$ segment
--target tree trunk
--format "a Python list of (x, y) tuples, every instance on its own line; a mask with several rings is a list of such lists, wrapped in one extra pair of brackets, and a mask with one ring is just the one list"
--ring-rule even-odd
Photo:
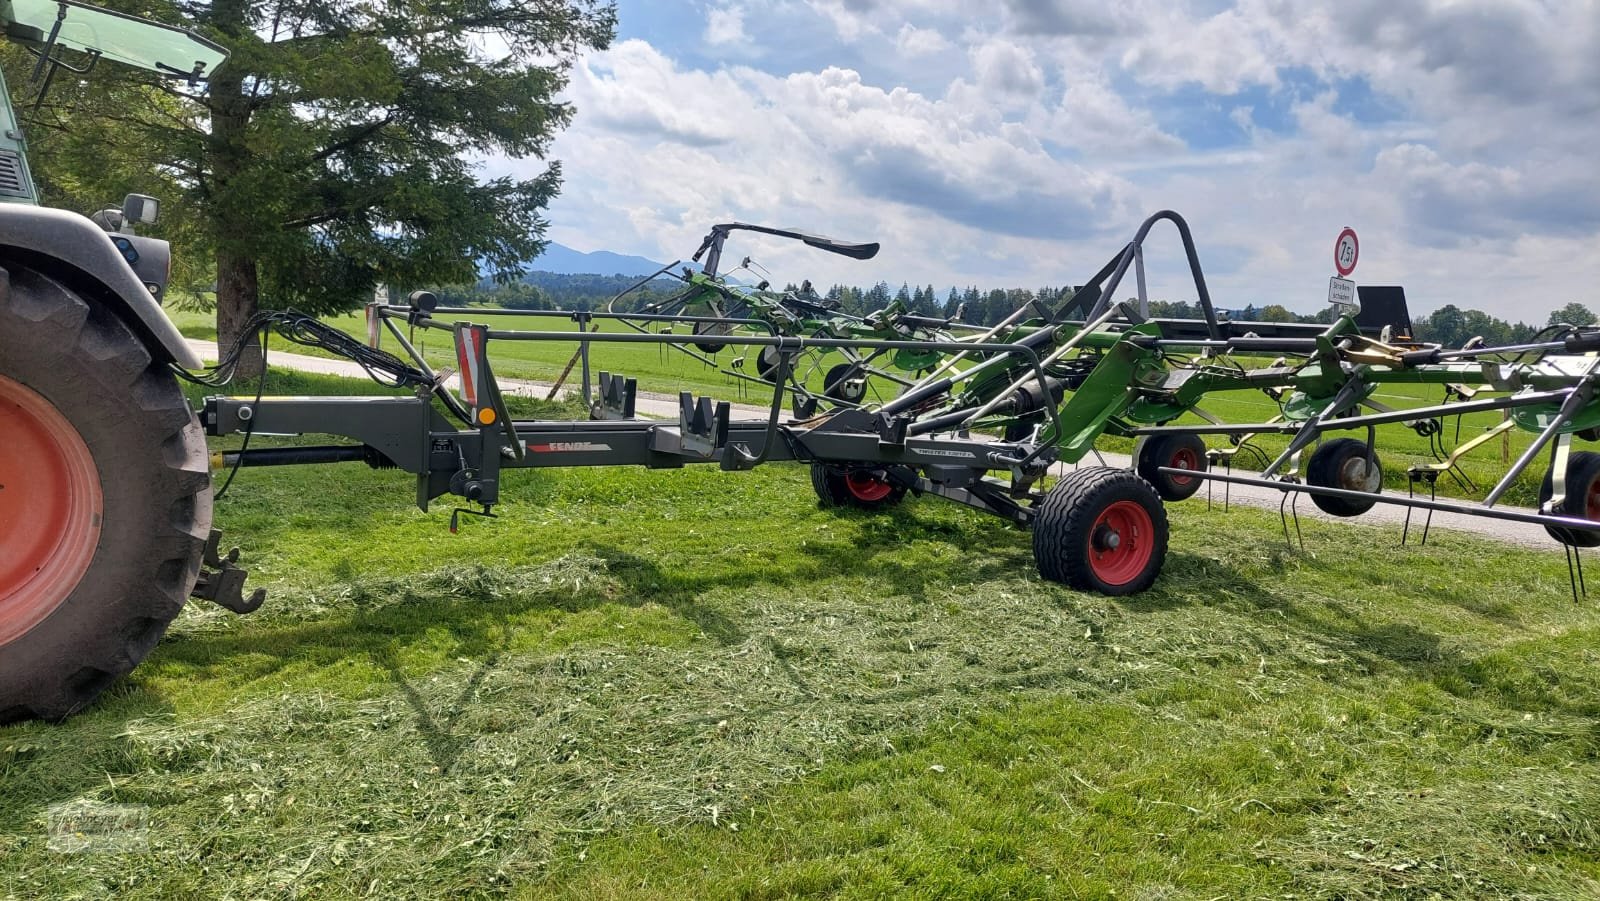
[[(217, 331), (220, 359), (225, 358), (241, 337), (251, 319), (259, 310), (259, 291), (257, 265), (254, 258), (221, 249), (217, 255)], [(258, 333), (252, 331), (241, 348), (236, 373), (238, 377), (257, 378), (264, 373), (264, 361)]]
[[(212, 223), (218, 246), (216, 255), (217, 273), (217, 300), (216, 315), (219, 359), (225, 359), (242, 337), (245, 342), (241, 348), (235, 375), (255, 379), (263, 374), (264, 362), (258, 334), (242, 334), (259, 308), (259, 275), (256, 257), (249, 251), (249, 207), (234, 203), (235, 178), (248, 166), (251, 155), (247, 139), (251, 108), (244, 90), (243, 71), (225, 65), (210, 81), (208, 103), (211, 113), (211, 133), (207, 142), (207, 156), (213, 179), (213, 200)], [(248, 32), (248, 0), (218, 0), (211, 5), (212, 24), (224, 37), (240, 37)]]

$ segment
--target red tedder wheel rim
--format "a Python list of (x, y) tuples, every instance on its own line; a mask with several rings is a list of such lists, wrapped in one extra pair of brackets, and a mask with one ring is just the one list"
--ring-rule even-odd
[[(1180, 447), (1174, 452), (1168, 465), (1171, 468), (1189, 470), (1197, 470), (1201, 468), (1199, 454), (1191, 447)], [(1197, 480), (1191, 475), (1169, 474), (1168, 478), (1176, 485), (1185, 486), (1192, 484)]]
[(1149, 513), (1138, 503), (1123, 499), (1108, 506), (1095, 521), (1090, 533), (1089, 564), (1096, 578), (1111, 586), (1124, 585), (1138, 578), (1149, 562), (1154, 550), (1154, 527)]
[(99, 539), (103, 509), (103, 495), (94, 458), (78, 432), (46, 399), (20, 383), (0, 374), (0, 486), (0, 586), (0, 647), (19, 637), (49, 616), (70, 594), (93, 559)]
[(893, 487), (885, 481), (873, 477), (869, 474), (852, 472), (846, 476), (846, 486), (852, 496), (861, 501), (869, 503), (880, 501), (889, 496), (893, 492)]

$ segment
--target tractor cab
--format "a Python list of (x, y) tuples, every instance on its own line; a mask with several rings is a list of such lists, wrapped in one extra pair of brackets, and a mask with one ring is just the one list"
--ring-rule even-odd
[[(0, 28), (7, 39), (20, 43), (37, 58), (28, 81), (30, 101), (37, 104), (46, 96), (57, 73), (63, 69), (75, 76), (87, 75), (101, 59), (194, 82), (210, 75), (227, 56), (225, 49), (193, 32), (120, 13), (64, 0), (0, 0)], [(37, 204), (37, 193), (27, 164), (25, 140), (4, 81), (0, 76), (0, 202)]]

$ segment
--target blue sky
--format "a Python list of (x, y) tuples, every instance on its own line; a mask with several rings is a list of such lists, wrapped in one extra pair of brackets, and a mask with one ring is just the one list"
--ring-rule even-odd
[[(552, 149), (565, 172), (565, 189), (550, 211), (552, 238), (579, 249), (640, 254), (665, 261), (689, 255), (712, 222), (743, 220), (884, 243), (879, 258), (862, 264), (766, 238), (739, 247), (785, 281), (1039, 287), (1080, 282), (1120, 248), (1147, 214), (1170, 207), (1190, 220), (1219, 306), (1278, 303), (1309, 313), (1323, 305), (1335, 236), (1347, 224), (1362, 235), (1358, 282), (1406, 285), (1415, 312), (1451, 303), (1541, 323), (1549, 310), (1573, 301), (1600, 303), (1600, 1), (1351, 0), (1336, 5), (1299, 0), (1221, 2), (1002, 0), (980, 5), (950, 0), (620, 0), (618, 41), (576, 63), (567, 92), (578, 116)], [(1174, 235), (1160, 231), (1149, 250), (1155, 296), (1192, 297)], [(532, 173), (541, 162), (493, 160), (489, 172)]]

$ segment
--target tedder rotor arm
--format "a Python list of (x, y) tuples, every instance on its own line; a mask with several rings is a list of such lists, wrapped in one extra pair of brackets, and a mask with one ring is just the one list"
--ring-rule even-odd
[(781, 237), (799, 240), (806, 245), (859, 260), (869, 260), (876, 256), (880, 248), (878, 243), (851, 243), (795, 230), (774, 228), (744, 223), (726, 223), (713, 226), (691, 259), (697, 262), (705, 255), (704, 271), (707, 276), (717, 275), (724, 242), (732, 230), (746, 230)]

